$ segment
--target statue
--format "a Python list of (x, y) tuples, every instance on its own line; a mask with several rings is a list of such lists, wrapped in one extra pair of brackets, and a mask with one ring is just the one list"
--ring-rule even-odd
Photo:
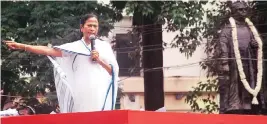
[(263, 82), (263, 56), (262, 41), (259, 35), (252, 22), (247, 17), (248, 13), (247, 12), (248, 7), (247, 7), (245, 2), (234, 2), (231, 7), (231, 13), (232, 17), (228, 18), (230, 23), (225, 25), (222, 29), (219, 39), (219, 44), (220, 48), (219, 51), (222, 62), (219, 68), (220, 72), (219, 77), (220, 107), (220, 114), (267, 114), (266, 108), (267, 100), (267, 82)]

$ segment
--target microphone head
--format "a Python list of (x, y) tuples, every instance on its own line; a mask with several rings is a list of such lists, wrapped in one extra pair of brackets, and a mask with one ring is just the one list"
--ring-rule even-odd
[(91, 41), (96, 39), (96, 36), (94, 35), (90, 35), (89, 38)]

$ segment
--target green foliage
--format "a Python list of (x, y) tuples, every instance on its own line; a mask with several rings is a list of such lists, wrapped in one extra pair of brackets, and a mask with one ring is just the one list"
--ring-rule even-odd
[(166, 3), (165, 6), (162, 6), (163, 12), (163, 17), (165, 17), (167, 21), (166, 23), (167, 25), (167, 31), (179, 31), (179, 32), (173, 40), (172, 46), (175, 47), (179, 47), (181, 53), (186, 53), (184, 54), (188, 57), (192, 56), (198, 45), (200, 45), (202, 41), (202, 38), (200, 34), (202, 31), (202, 27), (204, 22), (202, 21), (204, 16), (204, 12), (203, 5), (207, 2), (196, 2), (192, 1), (188, 2), (177, 1), (176, 3), (170, 2)]
[[(123, 18), (120, 12), (106, 5), (99, 4), (95, 1), (53, 1), (29, 1), (19, 2), (5, 1), (1, 3), (1, 34), (2, 40), (13, 39), (17, 42), (36, 45), (46, 45), (49, 43), (56, 45), (74, 41), (80, 39), (81, 34), (79, 32), (79, 21), (81, 16), (88, 13), (95, 13), (98, 15), (100, 22), (100, 26), (99, 35), (104, 36), (113, 28), (113, 23)], [(48, 87), (51, 91), (55, 91), (53, 80), (52, 66), (46, 56), (38, 55), (22, 51), (14, 51), (8, 50), (6, 45), (1, 45), (2, 64), (1, 69), (1, 84), (4, 89), (4, 95), (9, 92), (13, 95), (25, 93), (25, 95), (33, 95), (37, 87), (42, 88)], [(31, 77), (27, 78), (22, 77), (26, 75)]]
[[(218, 6), (207, 10), (206, 12), (207, 16), (207, 23), (204, 23), (203, 28), (204, 29), (203, 34), (203, 38), (207, 39), (205, 46), (205, 52), (207, 56), (207, 57), (204, 61), (200, 62), (200, 66), (201, 66), (203, 70), (207, 70), (207, 78), (211, 77), (215, 77), (218, 75), (219, 69), (218, 71), (219, 67), (221, 61), (215, 59), (219, 58), (220, 55), (221, 54), (214, 50), (219, 48), (220, 47), (218, 43), (220, 29), (227, 23), (230, 16), (229, 5), (231, 5), (226, 2), (218, 2), (214, 1), (209, 4)], [(195, 111), (203, 113), (214, 113), (218, 112), (219, 108), (219, 105), (215, 102), (219, 100), (213, 98), (217, 95), (214, 93), (219, 93), (218, 90), (218, 79), (216, 78), (212, 80), (209, 79), (205, 82), (207, 83), (199, 82), (197, 87), (193, 88), (193, 92), (192, 90), (187, 96), (185, 101), (190, 105), (192, 110)], [(199, 102), (203, 102), (204, 106), (199, 106)], [(204, 96), (207, 94), (208, 98), (201, 98)]]
[[(173, 40), (171, 45), (174, 47), (179, 47), (181, 53), (183, 53), (188, 57), (192, 56), (198, 45), (200, 45), (202, 38), (200, 34), (202, 32), (204, 23), (202, 20), (205, 12), (202, 6), (208, 2), (202, 1), (198, 2), (194, 1), (187, 2), (177, 1), (140, 1), (126, 1), (128, 2), (113, 1), (112, 3), (114, 7), (120, 8), (126, 7), (126, 12), (129, 14), (136, 12), (140, 12), (143, 16), (151, 16), (156, 15), (155, 21), (159, 24), (165, 25), (167, 26), (162, 29), (173, 32), (177, 31), (178, 32), (176, 36)], [(151, 29), (151, 31), (144, 33), (146, 34), (158, 32), (159, 29)], [(197, 28), (192, 28), (188, 29), (188, 27), (199, 27)]]
[[(192, 56), (197, 47), (202, 43), (202, 38), (204, 37), (200, 34), (206, 31), (204, 30), (213, 26), (213, 24), (204, 22), (204, 15), (206, 12), (202, 7), (208, 2), (198, 2), (192, 1), (188, 2), (176, 1), (162, 1), (152, 2), (144, 1), (140, 2), (133, 1), (129, 2), (113, 2), (113, 6), (119, 6), (119, 8), (124, 8), (121, 6), (125, 6), (128, 14), (136, 12), (140, 13), (144, 16), (151, 16), (156, 15), (157, 18), (153, 18), (156, 22), (167, 26), (162, 29), (171, 32), (178, 32), (176, 36), (171, 43), (172, 47), (176, 47), (180, 49), (180, 52), (185, 54), (188, 57)], [(212, 113), (218, 110), (218, 106), (214, 99), (214, 94), (217, 90), (216, 80), (212, 81), (208, 79), (207, 83), (200, 82), (198, 86), (194, 88), (194, 90), (187, 95), (186, 103), (189, 103), (194, 111), (198, 111), (206, 113)], [(157, 32), (157, 29), (152, 29), (148, 32), (142, 32), (142, 26), (140, 30), (139, 26), (138, 28), (133, 29), (139, 32), (136, 33), (144, 34), (153, 33)], [(208, 98), (201, 99), (198, 97), (202, 96), (203, 91), (208, 92)], [(200, 107), (197, 101), (199, 98), (206, 106), (203, 108)], [(209, 17), (214, 17), (212, 10), (208, 14)], [(214, 31), (213, 32), (209, 32), (207, 36), (211, 35)]]
[[(215, 4), (218, 6), (216, 14), (214, 8), (210, 9), (212, 10), (207, 11), (207, 17), (209, 21), (208, 23), (204, 25), (205, 27), (204, 37), (207, 38), (207, 42), (205, 50), (205, 52), (207, 55), (206, 61), (201, 62), (200, 64), (202, 68), (202, 69), (207, 70), (208, 73), (207, 77), (211, 77), (219, 75), (218, 74), (218, 65), (220, 65), (221, 64), (219, 60), (215, 60), (219, 57), (220, 53), (216, 52), (213, 51), (221, 46), (218, 45), (219, 32), (222, 27), (223, 26), (228, 23), (228, 20), (230, 16), (230, 11), (228, 11), (229, 4), (227, 3), (222, 3), (218, 4), (218, 2), (214, 2), (211, 4)], [(194, 90), (187, 95), (186, 100), (186, 101), (191, 107), (193, 111), (198, 111), (204, 113), (210, 113), (217, 112), (219, 108), (217, 104), (214, 101), (214, 99), (210, 99), (210, 96), (215, 93), (213, 92), (218, 92), (217, 79), (214, 79), (213, 83), (207, 83), (199, 82), (198, 86), (194, 88)], [(253, 21), (255, 26), (256, 25), (261, 24), (266, 24), (267, 20), (266, 11), (265, 13), (264, 9), (267, 5), (266, 2), (261, 2), (257, 1), (250, 4), (249, 4), (252, 8), (250, 12), (250, 17)], [(200, 107), (197, 101), (201, 98), (199, 97), (205, 95), (201, 91), (204, 89), (210, 89), (211, 87), (215, 88), (214, 90), (210, 91), (208, 91), (208, 99), (201, 100), (206, 104), (204, 108)], [(256, 26), (258, 29), (260, 33), (265, 33), (267, 32), (266, 27), (267, 26)], [(263, 41), (267, 41), (265, 36), (267, 35), (261, 35)], [(265, 55), (263, 56), (267, 56), (266, 53), (265, 45), (264, 47), (264, 51)], [(265, 68), (265, 75), (267, 70)], [(210, 82), (209, 80), (206, 82)], [(213, 60), (211, 61), (208, 60)]]
[[(127, 13), (140, 12), (145, 16), (158, 15), (155, 19), (159, 23), (163, 24), (167, 24), (166, 30), (173, 32), (178, 31), (177, 36), (173, 39), (172, 46), (179, 48), (181, 53), (185, 53), (186, 56), (189, 57), (193, 54), (197, 47), (200, 43), (201, 45), (203, 37), (207, 39), (205, 51), (207, 55), (206, 61), (200, 62), (201, 68), (208, 71), (207, 77), (217, 76), (218, 72), (218, 65), (220, 65), (220, 61), (208, 61), (211, 60), (216, 60), (220, 53), (214, 52), (214, 50), (220, 46), (218, 44), (219, 32), (222, 26), (228, 23), (228, 19), (230, 15), (230, 12), (228, 8), (230, 2), (225, 2), (211, 1), (210, 4), (218, 6), (205, 10), (203, 9), (203, 5), (209, 2), (198, 2), (192, 1), (188, 2), (176, 1), (159, 1), (155, 2), (141, 1), (143, 2), (137, 1), (118, 2), (113, 1), (113, 6), (121, 9), (126, 6)], [(219, 107), (213, 98), (212, 95), (218, 91), (217, 78), (212, 81), (207, 79), (206, 83), (202, 82), (199, 82), (198, 86), (194, 88), (194, 90), (187, 95), (186, 102), (190, 104), (193, 110), (205, 113), (209, 113), (218, 112)], [(251, 14), (254, 19), (255, 24), (265, 21), (266, 23), (266, 14), (262, 13), (260, 14)], [(261, 10), (266, 7), (267, 3), (256, 1), (249, 5), (255, 10)], [(143, 34), (153, 33), (157, 32), (156, 29), (153, 29), (149, 32), (141, 32), (139, 28), (136, 30)], [(203, 91), (205, 91), (208, 97), (203, 99), (199, 97), (203, 95)], [(204, 102), (205, 106), (203, 107), (199, 106), (199, 102), (197, 100)], [(204, 22), (204, 15), (206, 12), (207, 22)]]
[[(217, 81), (215, 80), (210, 80), (210, 79), (206, 81), (208, 82), (199, 82), (197, 86), (195, 87), (193, 87), (193, 91), (190, 91), (187, 95), (185, 101), (187, 103), (191, 106), (191, 108), (194, 112), (209, 113), (207, 114), (211, 113), (218, 112), (219, 107), (217, 103), (216, 102), (216, 97), (218, 89)], [(200, 103), (203, 103), (203, 106), (200, 105)], [(207, 95), (207, 97), (202, 96), (204, 95)]]
[[(113, 1), (113, 6), (120, 8), (126, 7), (126, 11), (128, 14), (133, 13), (141, 13), (141, 15), (149, 17), (157, 17), (153, 19), (158, 23), (167, 26), (162, 29), (171, 32), (178, 32), (176, 36), (172, 41), (171, 45), (180, 49), (180, 52), (185, 54), (185, 56), (189, 57), (193, 54), (196, 49), (202, 42), (203, 37), (201, 34), (210, 26), (214, 26), (210, 23), (203, 22), (204, 18), (204, 14), (207, 12), (202, 7), (208, 2), (200, 2), (192, 1), (188, 2), (176, 1), (159, 1), (155, 2), (155, 1), (151, 2), (145, 1), (140, 2), (140, 1), (117, 2)], [(214, 96), (210, 93), (217, 91), (217, 86), (215, 81), (208, 80), (206, 83), (199, 82), (199, 87), (195, 87), (194, 91), (190, 92), (187, 96), (186, 102), (189, 103), (194, 111), (199, 111), (207, 113), (211, 113), (218, 110), (218, 106), (214, 100)], [(197, 101), (201, 95), (202, 95), (203, 91), (208, 92), (208, 98), (204, 98), (199, 100), (204, 102), (206, 105), (203, 109), (199, 106)], [(155, 33), (160, 29), (152, 29), (148, 32), (142, 32), (142, 28), (138, 27), (133, 30), (136, 30), (138, 34), (143, 34)], [(214, 17), (212, 12), (211, 11), (207, 16)], [(140, 16), (139, 14), (134, 16)], [(139, 19), (142, 20), (142, 18)]]

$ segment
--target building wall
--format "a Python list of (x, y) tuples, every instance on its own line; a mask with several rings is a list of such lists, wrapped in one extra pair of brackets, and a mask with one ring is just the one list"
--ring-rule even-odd
[[(185, 96), (188, 91), (192, 91), (199, 81), (205, 81), (206, 79), (207, 78), (187, 77), (165, 77), (164, 80), (165, 101), (165, 106), (167, 110), (168, 111), (187, 112), (191, 112), (191, 109), (189, 105), (185, 103)], [(144, 108), (144, 82), (142, 77), (131, 77), (133, 78), (129, 78), (129, 80), (123, 82), (123, 91), (125, 95), (121, 98), (121, 109), (125, 109), (138, 110)], [(202, 106), (205, 104), (202, 101), (198, 101), (199, 105)], [(134, 95), (135, 101), (131, 101), (131, 98), (128, 97), (133, 97)], [(218, 101), (218, 97), (215, 93), (216, 98), (214, 99)], [(207, 97), (206, 93), (205, 95), (204, 93), (203, 97)]]
[[(176, 98), (176, 94), (165, 94), (165, 107), (167, 111), (176, 112), (193, 112), (190, 106), (184, 102), (186, 97), (184, 96), (178, 99)], [(143, 110), (144, 108), (144, 94), (142, 93), (135, 93), (134, 95), (135, 101), (131, 101), (129, 98), (128, 94), (121, 98), (121, 109), (134, 110)], [(205, 104), (200, 100), (198, 100), (198, 103), (200, 107), (204, 107)], [(208, 97), (205, 95), (203, 95), (203, 97)], [(217, 95), (215, 99), (218, 99), (218, 97)]]
[[(196, 86), (199, 81), (204, 81), (207, 79), (205, 78), (206, 72), (199, 67), (199, 62), (205, 57), (204, 50), (204, 43), (200, 46), (199, 46), (191, 57), (187, 58), (184, 54), (180, 53), (179, 48), (170, 48), (168, 45), (163, 52), (163, 62), (164, 67), (172, 67), (168, 69), (164, 69), (164, 78), (165, 76), (164, 82), (165, 102), (165, 106), (168, 111), (183, 112), (191, 112), (190, 106), (185, 103), (185, 97), (183, 94), (194, 89), (192, 87)], [(120, 79), (128, 78), (121, 83), (123, 90), (124, 96), (120, 100), (120, 105), (121, 103), (120, 109), (128, 109), (137, 110), (144, 109), (144, 83), (143, 79), (142, 74), (140, 76), (128, 77), (120, 77)], [(111, 32), (109, 38), (115, 37), (117, 34), (121, 34), (126, 33), (131, 30), (132, 18), (133, 17), (125, 16), (121, 22), (115, 23), (115, 28)], [(175, 36), (176, 36), (177, 32), (169, 32), (163, 31), (163, 40), (165, 43), (170, 44)], [(180, 98), (176, 98), (178, 94)], [(216, 98), (218, 102), (218, 97), (216, 97)]]
[[(172, 67), (169, 69), (165, 69), (164, 71), (164, 75), (165, 77), (178, 76), (190, 76), (194, 77), (205, 76), (206, 74), (206, 72), (200, 68), (202, 67), (199, 66), (199, 62), (207, 56), (204, 53), (204, 47), (205, 45), (203, 40), (202, 46), (201, 44), (196, 50), (191, 57), (188, 57), (184, 54), (180, 52), (179, 48), (171, 48), (170, 45), (167, 46), (163, 52), (163, 57), (164, 67)], [(163, 31), (163, 41), (168, 44), (171, 44), (172, 40), (173, 40), (177, 33), (178, 32), (169, 32)]]

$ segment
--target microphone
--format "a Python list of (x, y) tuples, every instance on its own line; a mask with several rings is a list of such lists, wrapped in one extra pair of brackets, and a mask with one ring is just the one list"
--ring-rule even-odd
[[(94, 50), (95, 50), (95, 42), (96, 36), (95, 35), (91, 35), (90, 34), (89, 39), (91, 42), (91, 51)], [(96, 61), (94, 58), (93, 61)]]
[(95, 35), (91, 35), (90, 34), (89, 39), (91, 42), (91, 50), (95, 50), (95, 42), (96, 36)]

